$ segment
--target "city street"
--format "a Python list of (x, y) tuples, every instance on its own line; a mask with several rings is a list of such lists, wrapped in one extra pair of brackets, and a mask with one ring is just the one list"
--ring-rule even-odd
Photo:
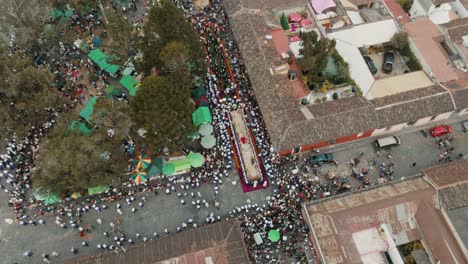
[[(46, 225), (22, 226), (16, 223), (10, 225), (4, 220), (8, 218), (13, 219), (12, 210), (4, 205), (8, 197), (4, 192), (0, 193), (2, 204), (0, 208), (0, 254), (4, 256), (3, 263), (40, 263), (41, 258), (25, 258), (22, 253), (27, 250), (32, 250), (33, 254), (38, 255), (55, 251), (61, 255), (56, 259), (65, 259), (75, 257), (70, 250), (73, 246), (79, 250), (77, 255), (84, 255), (97, 252), (96, 244), (111, 244), (113, 240), (113, 233), (110, 225), (111, 221), (128, 237), (137, 242), (141, 242), (143, 237), (152, 238), (154, 231), (164, 237), (164, 229), (174, 232), (184, 222), (191, 218), (200, 224), (204, 222), (206, 217), (212, 212), (225, 218), (230, 210), (245, 204), (249, 198), (251, 203), (261, 205), (266, 202), (266, 197), (272, 194), (273, 187), (248, 193), (243, 193), (238, 176), (232, 171), (230, 176), (224, 179), (217, 196), (220, 203), (220, 209), (215, 208), (214, 203), (215, 196), (212, 186), (205, 186), (194, 190), (195, 199), (191, 197), (190, 190), (184, 198), (186, 205), (180, 205), (180, 199), (175, 192), (168, 195), (163, 192), (156, 196), (151, 192), (146, 193), (135, 196), (135, 201), (129, 206), (121, 200), (123, 215), (118, 215), (116, 211), (116, 203), (109, 204), (109, 208), (98, 213), (93, 210), (83, 215), (82, 220), (83, 225), (89, 227), (90, 231), (81, 239), (78, 230), (70, 228), (63, 230), (54, 223), (55, 219), (51, 216), (45, 217)], [(401, 145), (389, 151), (384, 151), (378, 156), (370, 143), (374, 139), (368, 139), (338, 146), (330, 150), (338, 161), (339, 165), (323, 165), (323, 171), (336, 170), (340, 175), (345, 176), (350, 173), (349, 161), (364, 152), (358, 168), (369, 166), (374, 158), (380, 162), (394, 162), (394, 179), (415, 175), (421, 169), (437, 164), (441, 152), (437, 147), (435, 138), (429, 137), (424, 137), (420, 130), (400, 134)], [(453, 135), (456, 139), (450, 144), (456, 148), (453, 157), (459, 153), (468, 153), (468, 145), (467, 134), (462, 133), (459, 121), (452, 125), (454, 130)], [(198, 213), (192, 204), (192, 200), (205, 200), (210, 204), (209, 208), (202, 207)], [(377, 170), (373, 168), (370, 172), (372, 182), (375, 183), (378, 177)], [(350, 183), (354, 188), (360, 185), (359, 181), (351, 178)], [(138, 205), (143, 196), (147, 198), (142, 209)], [(79, 244), (84, 240), (88, 241), (90, 247), (83, 247)], [(303, 153), (301, 159), (309, 156), (313, 153)], [(104, 237), (102, 232), (108, 232), (110, 237)], [(97, 218), (102, 219), (102, 224), (98, 224)], [(137, 209), (135, 213), (130, 212), (133, 207)], [(136, 239), (136, 233), (141, 235), (140, 239)], [(201, 198), (195, 193), (200, 192)], [(388, 159), (388, 153), (393, 157)], [(415, 161), (416, 167), (411, 166)], [(320, 181), (327, 181), (324, 177)], [(329, 152), (326, 148), (323, 152)], [(236, 184), (231, 183), (235, 180)]]
[[(398, 179), (418, 174), (420, 169), (430, 167), (439, 164), (439, 155), (445, 151), (437, 147), (437, 139), (430, 136), (424, 137), (421, 131), (422, 127), (408, 131), (403, 130), (394, 134), (398, 136), (401, 142), (400, 146), (381, 151), (377, 153), (372, 143), (377, 139), (375, 138), (365, 139), (357, 142), (353, 142), (321, 149), (320, 153), (333, 153), (334, 157), (338, 162), (338, 166), (331, 164), (322, 164), (320, 182), (327, 182), (325, 175), (329, 172), (335, 172), (339, 176), (348, 177), (349, 183), (352, 187), (357, 187), (362, 185), (357, 179), (350, 177), (351, 173), (351, 167), (350, 163), (352, 159), (364, 154), (360, 159), (360, 163), (354, 167), (358, 170), (365, 168), (369, 170), (369, 175), (372, 185), (376, 183), (379, 176), (379, 165), (382, 163), (388, 164), (393, 163), (393, 175), (394, 179)], [(468, 134), (462, 132), (461, 120), (458, 118), (451, 122), (453, 130), (451, 135), (454, 139), (449, 147), (454, 147), (454, 152), (449, 154), (454, 160), (461, 153), (464, 157), (468, 156)], [(304, 153), (299, 155), (302, 162), (305, 158), (314, 155), (311, 153)], [(443, 122), (439, 122), (423, 127), (427, 129), (439, 124), (447, 124)], [(374, 159), (377, 161), (377, 166), (371, 166)], [(316, 176), (310, 173), (309, 176)], [(412, 163), (416, 163), (415, 167)]]

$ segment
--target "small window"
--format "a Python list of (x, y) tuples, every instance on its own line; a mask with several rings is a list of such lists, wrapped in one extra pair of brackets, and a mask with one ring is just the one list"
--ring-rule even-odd
[(334, 139), (332, 139), (327, 142), (329, 143), (327, 144), (332, 145), (336, 143), (336, 140)]
[(432, 116), (430, 120), (432, 121), (433, 120), (437, 118), (437, 114), (436, 116)]
[(438, 8), (442, 5), (439, 4), (434, 6), (436, 7), (434, 8)]
[(392, 127), (393, 126), (390, 126), (386, 128), (385, 131), (389, 131)]
[(414, 125), (417, 121), (418, 120), (413, 120), (415, 121), (411, 121), (406, 124), (409, 126)]

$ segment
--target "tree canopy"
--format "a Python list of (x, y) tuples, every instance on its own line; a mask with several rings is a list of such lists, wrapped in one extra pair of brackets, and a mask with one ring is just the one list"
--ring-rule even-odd
[(18, 136), (23, 135), (36, 121), (40, 123), (44, 121), (51, 116), (43, 109), (46, 107), (57, 107), (63, 102), (61, 98), (51, 85), (51, 73), (45, 69), (36, 67), (28, 56), (21, 53), (8, 54), (4, 48), (0, 47), (0, 122), (2, 122), (2, 126), (0, 126), (0, 138), (8, 138), (14, 130)]
[(153, 75), (145, 78), (141, 84), (140, 89), (137, 94), (130, 102), (130, 116), (134, 124), (135, 131), (143, 127), (147, 132), (144, 140), (149, 144), (159, 149), (164, 147), (168, 147), (172, 150), (180, 149), (187, 141), (187, 136), (193, 133), (195, 130), (191, 120), (191, 115), (195, 108), (193, 103), (189, 100), (190, 96), (190, 89), (178, 89), (171, 84), (165, 77)]
[(13, 1), (0, 1), (0, 7), (2, 11), (0, 14), (0, 32), (6, 36), (10, 36), (17, 46), (23, 49), (29, 49), (37, 45), (39, 35), (42, 30), (43, 22), (47, 20), (50, 16), (52, 6), (50, 0), (15, 0)]
[(304, 76), (307, 80), (308, 83), (317, 83), (323, 81), (322, 78), (321, 73), (325, 68), (327, 64), (327, 59), (329, 55), (334, 51), (335, 44), (336, 44), (334, 40), (330, 40), (327, 38), (322, 38), (318, 41), (318, 34), (314, 31), (302, 33), (302, 41), (303, 45), (299, 52), (304, 57), (298, 62), (301, 68)]
[(133, 33), (134, 28), (130, 21), (126, 19), (121, 9), (119, 8), (116, 13), (106, 12), (106, 16), (108, 20), (108, 24), (106, 25), (107, 31), (112, 41), (111, 45), (112, 53), (116, 55), (118, 59), (114, 63), (120, 64), (124, 62), (129, 57), (134, 55), (135, 51), (135, 45), (136, 34)]
[(48, 138), (39, 151), (39, 156), (36, 161), (37, 169), (33, 177), (34, 184), (43, 190), (68, 195), (77, 191), (84, 191), (88, 188), (106, 184), (113, 186), (118, 186), (129, 178), (125, 173), (127, 166), (127, 162), (120, 147), (120, 141), (116, 138), (111, 138), (106, 135), (106, 129), (102, 128), (95, 129), (87, 136), (82, 135), (77, 131), (70, 131), (68, 127), (70, 123), (67, 119), (74, 115), (61, 116)]
[(190, 23), (186, 20), (182, 12), (169, 0), (162, 0), (160, 4), (153, 7), (150, 11), (148, 19), (143, 28), (144, 32), (144, 36), (142, 41), (141, 48), (143, 54), (143, 58), (142, 62), (139, 66), (146, 75), (149, 75), (153, 67), (160, 70), (166, 66), (163, 60), (165, 57), (160, 56), (161, 52), (166, 45), (175, 41), (190, 48), (189, 53), (189, 61), (197, 64), (196, 70), (203, 72), (205, 71), (204, 62), (204, 54), (202, 46), (197, 34)]

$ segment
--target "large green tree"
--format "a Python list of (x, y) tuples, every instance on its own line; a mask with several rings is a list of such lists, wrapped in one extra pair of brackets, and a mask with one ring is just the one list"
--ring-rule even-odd
[(91, 117), (93, 123), (102, 128), (106, 130), (110, 129), (114, 130), (116, 139), (121, 140), (125, 138), (129, 135), (129, 128), (131, 124), (131, 120), (128, 114), (128, 104), (117, 100), (110, 99), (106, 99), (103, 97), (99, 97), (94, 107), (94, 111)]
[(306, 32), (301, 34), (302, 40), (302, 47), (299, 51), (303, 57), (299, 60), (299, 64), (303, 73), (304, 77), (306, 77), (308, 83), (317, 83), (323, 80), (321, 73), (325, 68), (327, 64), (327, 59), (329, 55), (334, 51), (335, 44), (335, 40), (329, 40), (328, 38), (324, 38), (318, 39), (318, 35), (315, 31)]
[(69, 121), (66, 120), (69, 116), (60, 119), (39, 151), (39, 156), (36, 162), (37, 168), (33, 178), (34, 184), (38, 187), (44, 190), (68, 195), (76, 191), (84, 191), (88, 188), (103, 185), (119, 186), (123, 182), (130, 176), (126, 175), (127, 162), (120, 147), (120, 141), (116, 138), (111, 138), (106, 135), (106, 130), (103, 128), (94, 129), (88, 136), (81, 135), (78, 131), (68, 131)]
[(138, 130), (142, 128), (146, 130), (145, 141), (149, 144), (159, 149), (164, 147), (168, 147), (173, 151), (182, 148), (188, 141), (187, 136), (191, 134), (195, 131), (191, 118), (191, 114), (196, 109), (190, 99), (190, 89), (178, 89), (171, 84), (165, 77), (153, 75), (145, 78), (142, 83), (141, 87), (136, 96), (130, 102), (130, 114), (131, 118), (134, 123), (134, 129)]
[(118, 9), (116, 13), (106, 12), (106, 16), (108, 20), (108, 24), (106, 25), (107, 31), (111, 39), (111, 45), (112, 53), (116, 55), (118, 59), (114, 62), (120, 64), (135, 53), (135, 41), (137, 36), (134, 33), (134, 28), (130, 21), (126, 19), (121, 9)]
[(189, 50), (187, 46), (183, 43), (178, 41), (172, 41), (165, 45), (162, 49), (160, 53), (160, 58), (164, 65), (165, 71), (165, 75), (172, 84), (179, 89), (191, 89), (191, 76), (188, 64), (189, 62)]
[(38, 37), (42, 30), (43, 22), (47, 20), (50, 16), (52, 5), (50, 0), (4, 0), (0, 2), (0, 8), (3, 12), (0, 12), (0, 33), (5, 35), (13, 37), (15, 44), (22, 49), (30, 49), (38, 46)]
[(147, 21), (144, 26), (144, 36), (141, 43), (141, 49), (143, 53), (143, 59), (139, 66), (140, 70), (149, 75), (153, 67), (159, 70), (164, 68), (165, 64), (160, 55), (163, 48), (169, 43), (175, 41), (179, 42), (190, 48), (189, 61), (197, 64), (196, 70), (196, 74), (205, 72), (204, 61), (205, 57), (201, 43), (195, 31), (190, 23), (185, 18), (182, 12), (169, 0), (161, 0), (159, 5), (157, 5), (151, 9)]
[(15, 131), (18, 136), (22, 136), (36, 121), (40, 123), (45, 121), (51, 115), (44, 110), (45, 107), (58, 107), (63, 101), (59, 94), (51, 85), (51, 73), (45, 69), (36, 67), (28, 56), (20, 53), (9, 54), (0, 46), (0, 139), (8, 138)]

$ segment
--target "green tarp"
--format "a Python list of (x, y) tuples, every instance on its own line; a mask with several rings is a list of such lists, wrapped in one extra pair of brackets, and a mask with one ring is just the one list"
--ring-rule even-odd
[(57, 194), (51, 193), (44, 193), (39, 189), (35, 191), (34, 195), (36, 199), (36, 200), (43, 201), (44, 204), (47, 205), (58, 203), (61, 201)]
[(169, 176), (170, 176), (173, 172), (174, 174), (175, 168), (174, 164), (170, 163), (165, 163), (167, 164), (164, 164), (162, 171), (164, 175)]
[(208, 107), (198, 107), (192, 114), (192, 120), (195, 126), (198, 126), (204, 123), (209, 123), (212, 121), (212, 117), (210, 111)]
[(116, 73), (119, 70), (120, 66), (115, 64), (108, 64), (108, 67), (104, 69), (107, 72), (112, 75)]
[(162, 157), (158, 157), (154, 159), (152, 159), (151, 165), (147, 172), (147, 175), (151, 177), (151, 176), (163, 174), (162, 173), (163, 164), (164, 162)]
[(96, 62), (100, 69), (103, 70), (109, 67), (110, 65), (109, 63), (108, 65), (106, 58), (102, 59)]
[(98, 98), (97, 96), (94, 96), (86, 105), (84, 109), (78, 114), (87, 121), (90, 122), (90, 119), (92, 114), (94, 110), (94, 105), (96, 102)]
[(190, 159), (186, 158), (178, 160), (176, 160), (169, 162), (173, 164), (175, 168), (175, 172), (178, 172), (188, 170), (191, 168)]
[(199, 88), (192, 89), (192, 98), (195, 100), (200, 100), (201, 97), (205, 95), (206, 95), (206, 90), (202, 87), (197, 87)]
[(136, 96), (136, 92), (138, 89), (138, 88), (134, 86), (138, 83), (131, 75), (124, 75), (120, 80), (120, 84), (128, 90), (130, 95), (132, 96)]
[(97, 63), (102, 60), (106, 58), (106, 55), (99, 49), (93, 49), (88, 55), (88, 57), (96, 63)]
[(75, 120), (71, 122), (70, 129), (73, 130), (79, 130), (83, 135), (87, 135), (92, 131), (83, 123)]
[(64, 14), (65, 13), (61, 11), (56, 9), (53, 9), (51, 13), (51, 15), (53, 18), (57, 18), (63, 16)]
[(97, 187), (92, 187), (88, 188), (88, 194), (90, 195), (99, 194), (105, 192), (110, 188), (106, 186), (95, 186)]
[(201, 167), (204, 163), (204, 158), (200, 153), (196, 153), (192, 152), (187, 156), (187, 159), (189, 159), (191, 166), (195, 168)]

